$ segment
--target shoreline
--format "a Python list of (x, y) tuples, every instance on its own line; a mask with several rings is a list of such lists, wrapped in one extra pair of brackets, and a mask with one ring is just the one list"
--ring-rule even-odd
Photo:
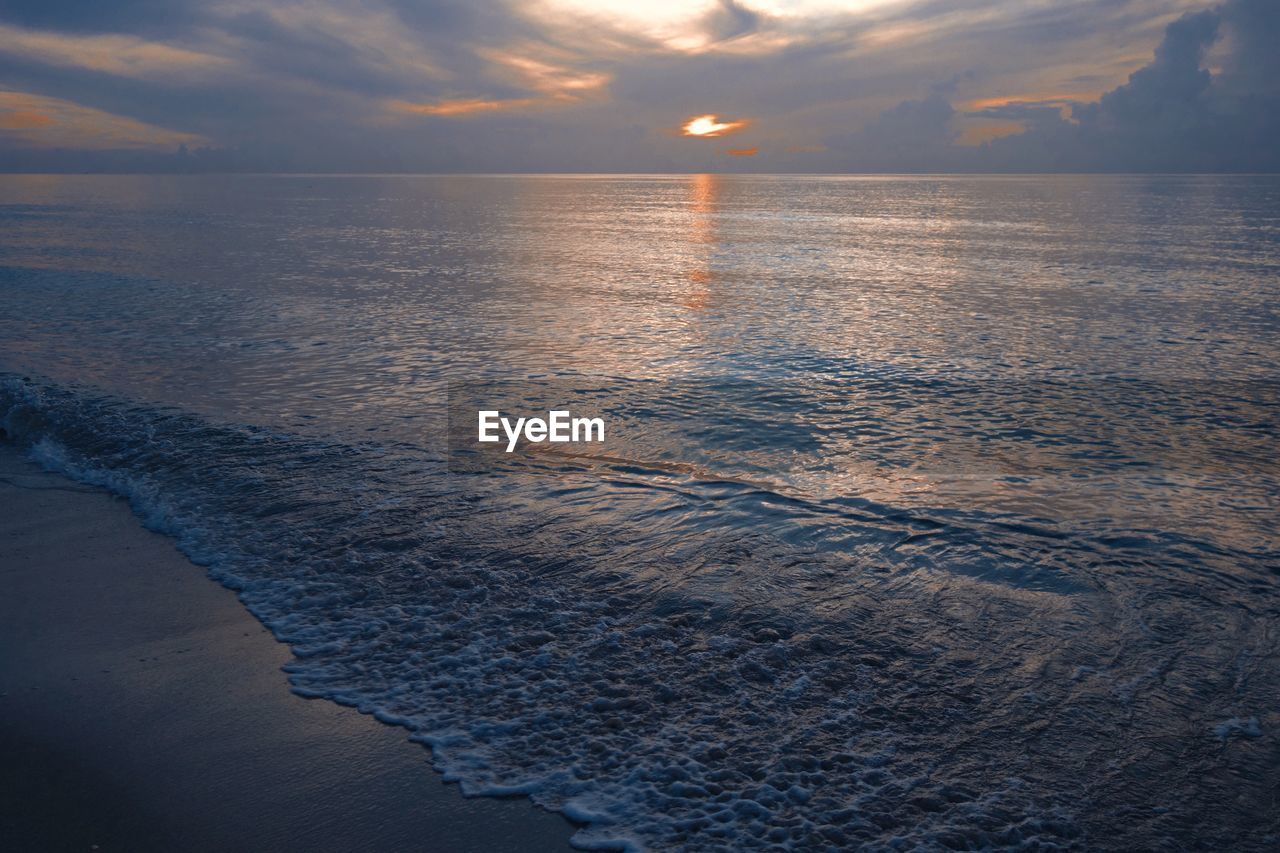
[(281, 668), (293, 656), (224, 588), (179, 553), (171, 539), (144, 529), (123, 499), (42, 470), (10, 445), (0, 444), (0, 747), (0, 834), (23, 850), (346, 851), (568, 851), (573, 824), (522, 799), (465, 798), (431, 767), (429, 752), (398, 729), (336, 703), (294, 695)]

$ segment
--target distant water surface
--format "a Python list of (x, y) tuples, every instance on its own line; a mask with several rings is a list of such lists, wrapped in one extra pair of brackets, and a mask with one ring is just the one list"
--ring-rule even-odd
[[(126, 494), (149, 525), (171, 534), (295, 650), (294, 689), (373, 711), (432, 747), (438, 767), (473, 793), (523, 793), (584, 823), (578, 843), (638, 847), (1272, 849), (1280, 842), (1280, 593), (1277, 342), (1280, 295), (1280, 177), (736, 177), (697, 175), (497, 177), (0, 177), (0, 417), (6, 430), (48, 466)], [(555, 405), (605, 414), (611, 435), (605, 447), (470, 458), (447, 440), (448, 417), (490, 400), (538, 412)]]

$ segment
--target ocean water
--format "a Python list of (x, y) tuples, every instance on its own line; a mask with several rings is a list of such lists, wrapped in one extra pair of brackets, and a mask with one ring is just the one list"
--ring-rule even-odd
[[(1280, 282), (1280, 177), (736, 177), (706, 176), (218, 177), (0, 176), (0, 417), (8, 439), (51, 468), (127, 495), (146, 524), (171, 535), (296, 652), (289, 676), (296, 692), (349, 704), (409, 730), (468, 794), (523, 794), (582, 823), (576, 845), (644, 849), (1274, 849), (1280, 842), (1280, 465), (1276, 464)], [(605, 445), (478, 455), (455, 437), (481, 402), (529, 415), (559, 406), (607, 418)]]

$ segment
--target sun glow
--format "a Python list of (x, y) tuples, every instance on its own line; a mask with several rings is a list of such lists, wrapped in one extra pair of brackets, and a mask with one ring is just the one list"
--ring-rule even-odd
[(836, 17), (860, 15), (894, 3), (903, 3), (907, 0), (735, 0), (734, 4), (720, 0), (537, 0), (532, 4), (534, 16), (549, 20), (584, 22), (593, 27), (610, 29), (646, 39), (671, 49), (698, 52), (723, 38), (716, 33), (717, 18), (729, 11), (780, 22), (811, 22)]
[(748, 122), (744, 120), (732, 121), (720, 121), (718, 116), (711, 114), (690, 117), (682, 127), (683, 135), (701, 137), (718, 137), (741, 129), (746, 126)]

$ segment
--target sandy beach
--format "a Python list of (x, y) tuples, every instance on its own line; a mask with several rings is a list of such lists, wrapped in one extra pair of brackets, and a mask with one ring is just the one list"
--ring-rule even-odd
[(0, 447), (0, 744), (0, 835), (6, 849), (28, 851), (287, 851), (436, 851), (567, 850), (571, 824), (522, 800), (465, 799), (430, 768), (428, 752), (406, 740), (406, 733), (331, 702), (306, 700), (290, 693), (282, 667), (291, 656), (234, 598), (181, 555), (169, 540), (142, 528), (124, 500), (44, 472), (8, 447)]

